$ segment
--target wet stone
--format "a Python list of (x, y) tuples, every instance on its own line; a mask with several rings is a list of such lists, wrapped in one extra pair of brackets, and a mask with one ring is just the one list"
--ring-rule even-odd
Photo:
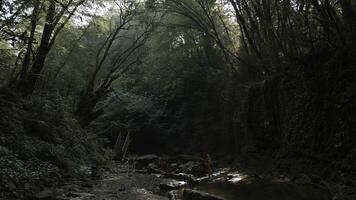
[(173, 190), (169, 192), (168, 191), (168, 196), (169, 200), (183, 200), (183, 195), (184, 189), (180, 189), (178, 190)]
[(159, 185), (159, 188), (163, 190), (174, 190), (184, 187), (188, 185), (188, 183), (184, 181), (179, 181), (171, 179), (172, 180), (168, 180), (164, 182)]
[(183, 200), (225, 200), (225, 199), (216, 195), (214, 195), (207, 193), (195, 190), (187, 189), (186, 188), (183, 192)]
[(145, 156), (132, 157), (131, 160), (136, 163), (135, 164), (137, 169), (141, 169), (147, 167), (149, 164), (154, 162), (160, 158), (156, 155), (143, 155)]

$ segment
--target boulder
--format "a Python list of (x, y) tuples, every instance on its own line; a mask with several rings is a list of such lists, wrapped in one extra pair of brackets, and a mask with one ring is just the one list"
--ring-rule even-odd
[(183, 197), (183, 190), (174, 190), (169, 192), (168, 191), (168, 196), (169, 200), (181, 200)]
[(194, 181), (196, 178), (195, 179), (194, 175), (190, 174), (182, 173), (175, 174), (177, 173), (164, 173), (164, 177), (169, 178), (181, 180), (190, 181)]
[(163, 190), (174, 190), (184, 187), (188, 185), (188, 183), (184, 181), (179, 181), (171, 179), (172, 180), (168, 180), (164, 182), (159, 185), (159, 188)]
[(148, 164), (147, 168), (148, 172), (153, 173), (163, 173), (161, 169), (154, 163), (149, 163), (151, 164)]
[(184, 189), (183, 194), (183, 200), (225, 200), (225, 199), (219, 196), (203, 192), (195, 190), (188, 189)]
[(202, 176), (206, 175), (207, 171), (207, 169), (202, 162), (194, 161), (189, 161), (189, 162), (179, 165), (180, 171), (193, 174), (197, 176)]
[(155, 155), (151, 154), (153, 155), (148, 155), (133, 157), (129, 159), (132, 160), (135, 164), (136, 169), (141, 169), (147, 167), (149, 164), (154, 162), (160, 158), (156, 155)]

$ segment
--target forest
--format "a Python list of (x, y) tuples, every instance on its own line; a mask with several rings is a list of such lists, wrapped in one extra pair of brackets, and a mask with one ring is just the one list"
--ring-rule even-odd
[(0, 200), (235, 200), (356, 200), (356, 0), (0, 0)]

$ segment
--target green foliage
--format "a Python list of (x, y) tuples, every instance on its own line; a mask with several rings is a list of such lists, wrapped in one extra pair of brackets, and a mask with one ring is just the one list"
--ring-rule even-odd
[(7, 80), (8, 82), (8, 76), (9, 78), (11, 73), (14, 69), (14, 65), (16, 58), (16, 56), (11, 47), (11, 46), (4, 41), (0, 40), (0, 72), (1, 70), (0, 77), (0, 85), (2, 81), (4, 84)]
[(142, 95), (137, 95), (130, 93), (120, 91), (116, 91), (102, 104), (105, 105), (106, 114), (97, 120), (107, 125), (111, 122), (118, 122), (123, 125), (125, 129), (136, 131), (142, 129), (145, 125), (153, 124), (160, 117), (164, 116), (165, 111), (163, 107), (159, 105), (157, 100), (153, 97), (146, 96)]
[[(49, 91), (59, 93), (69, 110), (79, 112), (81, 105), (85, 105), (80, 114), (87, 115), (103, 110), (104, 114), (97, 122), (105, 125), (119, 121), (135, 132), (144, 132), (147, 127), (173, 135), (205, 134), (209, 137), (216, 137), (230, 132), (239, 105), (246, 94), (245, 86), (252, 82), (266, 80), (277, 75), (286, 76), (293, 66), (305, 65), (306, 61), (320, 59), (313, 56), (315, 52), (327, 49), (325, 55), (330, 55), (336, 52), (348, 52), (346, 60), (353, 58), (355, 23), (355, 10), (350, 1), (323, 1), (283, 0), (272, 1), (250, 0), (222, 0), (191, 0), (103, 1), (87, 0), (69, 21), (70, 12), (65, 10), (55, 27), (59, 32), (52, 34), (49, 40), (54, 42), (47, 52), (45, 66), (38, 74), (31, 74), (40, 80), (35, 83), (38, 92)], [(50, 1), (12, 1), (5, 0), (0, 10), (1, 51), (0, 62), (2, 81), (21, 79), (23, 69), (26, 73), (30, 70), (24, 67), (26, 55), (30, 55), (27, 62), (34, 64), (41, 46), (43, 33), (47, 18)], [(65, 1), (56, 1), (55, 15), (59, 13)], [(30, 32), (36, 22), (32, 45), (29, 41)], [(68, 8), (73, 9), (76, 4), (70, 4)], [(38, 2), (40, 6), (35, 9)]]

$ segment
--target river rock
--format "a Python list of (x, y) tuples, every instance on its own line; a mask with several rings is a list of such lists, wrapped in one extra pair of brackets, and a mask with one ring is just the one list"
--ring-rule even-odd
[(183, 197), (183, 190), (174, 190), (169, 192), (168, 191), (168, 196), (169, 200), (181, 200)]
[(166, 173), (165, 172), (164, 177), (169, 178), (181, 180), (190, 181), (194, 181), (196, 178), (193, 176), (195, 175), (183, 173), (174, 174), (176, 173)]
[(173, 190), (178, 189), (184, 187), (188, 185), (188, 183), (184, 181), (179, 181), (171, 179), (172, 180), (168, 180), (164, 182), (159, 185), (159, 188), (163, 190)]
[(56, 189), (49, 188), (45, 188), (45, 189), (38, 193), (30, 199), (37, 200), (49, 200), (53, 199), (58, 195), (58, 191), (54, 190)]
[(191, 179), (189, 183), (192, 185), (200, 184), (205, 183), (207, 183), (211, 181), (210, 177), (208, 176), (202, 176), (204, 177), (195, 178), (195, 177)]
[(188, 189), (184, 189), (183, 194), (183, 200), (225, 200), (225, 199), (219, 196), (203, 192), (195, 190)]
[(183, 164), (179, 166), (180, 170), (184, 172), (193, 174), (197, 176), (204, 176), (207, 172), (207, 170), (205, 166), (201, 162), (195, 161), (190, 161), (188, 162)]
[(134, 163), (135, 161), (135, 165), (137, 169), (141, 169), (147, 167), (149, 164), (154, 162), (160, 158), (156, 155), (150, 154), (152, 155), (147, 155), (135, 157), (130, 158)]
[(149, 163), (151, 164), (148, 164), (147, 168), (148, 172), (153, 173), (163, 173), (161, 169), (154, 163)]
[(95, 197), (95, 195), (89, 193), (83, 192), (70, 192), (70, 193), (66, 195), (72, 198), (70, 199), (72, 200), (83, 200)]

